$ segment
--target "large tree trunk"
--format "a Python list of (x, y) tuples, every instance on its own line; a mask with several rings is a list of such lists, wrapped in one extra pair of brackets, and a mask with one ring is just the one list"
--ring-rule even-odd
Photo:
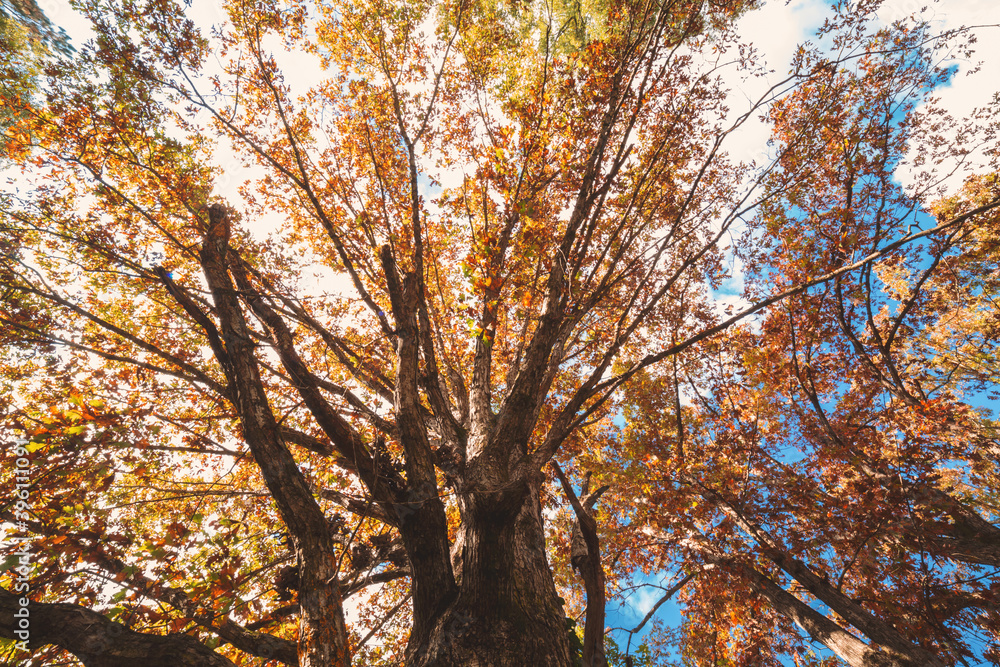
[(527, 665), (543, 665), (547, 667), (569, 667), (571, 663), (568, 635), (561, 599), (557, 593), (546, 556), (543, 525), (539, 500), (539, 480), (515, 488), (492, 492), (476, 492), (463, 496), (463, 520), (460, 553), (455, 555), (460, 565), (460, 590), (456, 599), (436, 621), (424, 640), (410, 644), (406, 667), (523, 667)]

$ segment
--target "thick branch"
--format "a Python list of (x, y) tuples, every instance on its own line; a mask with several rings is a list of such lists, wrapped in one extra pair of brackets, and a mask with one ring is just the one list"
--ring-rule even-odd
[(93, 559), (101, 568), (117, 577), (122, 577), (133, 587), (151, 598), (168, 604), (182, 613), (188, 616), (202, 627), (214, 633), (240, 650), (256, 657), (275, 659), (292, 667), (298, 667), (298, 658), (295, 642), (267, 634), (246, 629), (224, 616), (217, 616), (206, 612), (190, 598), (186, 591), (168, 586), (150, 579), (134, 569), (127, 566), (122, 560), (101, 551), (93, 555)]
[(333, 542), (323, 514), (295, 460), (280, 439), (279, 431), (261, 380), (253, 342), (226, 265), (230, 232), (227, 210), (219, 204), (209, 207), (209, 223), (201, 253), (201, 262), (219, 314), (222, 341), (231, 364), (236, 403), (245, 437), (293, 541), (300, 566), (300, 608), (299, 659), (302, 667), (348, 666), (350, 662), (347, 635), (340, 592), (336, 579)]
[(600, 547), (596, 521), (590, 514), (585, 504), (592, 508), (595, 501), (608, 489), (604, 486), (581, 503), (558, 464), (553, 460), (552, 466), (577, 516), (577, 523), (587, 547), (586, 554), (574, 562), (574, 566), (579, 568), (584, 581), (587, 598), (583, 648), (583, 665), (587, 667), (606, 667), (607, 661), (604, 650), (605, 590), (605, 578), (600, 556)]
[(835, 622), (820, 613), (777, 584), (769, 577), (748, 566), (738, 566), (740, 574), (751, 584), (755, 591), (767, 599), (775, 610), (790, 619), (806, 633), (812, 641), (819, 641), (852, 667), (917, 667), (913, 663), (889, 651), (880, 651), (869, 646)]
[[(28, 638), (28, 646), (32, 648), (48, 645), (55, 645), (74, 654), (87, 667), (133, 667), (140, 664), (144, 667), (234, 667), (234, 663), (211, 650), (189, 635), (181, 634), (155, 635), (136, 632), (80, 605), (61, 603), (30, 603), (23, 607), (18, 596), (4, 589), (0, 589), (0, 636), (18, 641)], [(18, 634), (22, 629), (21, 618), (28, 619), (25, 635)]]
[(826, 577), (819, 576), (807, 564), (793, 556), (778, 545), (758, 526), (719, 494), (702, 486), (704, 498), (716, 503), (733, 518), (735, 522), (757, 542), (763, 554), (802, 585), (808, 592), (846, 620), (874, 642), (910, 660), (913, 664), (928, 667), (942, 667), (943, 663), (934, 656), (907, 639), (889, 622), (874, 615), (831, 584)]
[(358, 473), (376, 500), (387, 504), (395, 500), (395, 489), (402, 485), (402, 481), (394, 471), (379, 466), (361, 437), (353, 428), (330, 404), (323, 396), (315, 377), (303, 361), (295, 347), (292, 333), (282, 318), (254, 290), (246, 275), (236, 269), (234, 275), (244, 297), (257, 317), (267, 329), (282, 364), (313, 417), (338, 451)]
[(397, 361), (396, 384), (394, 395), (395, 421), (405, 455), (407, 494), (413, 502), (400, 507), (398, 525), (411, 563), (414, 624), (411, 636), (419, 640), (458, 592), (452, 566), (444, 506), (439, 496), (433, 455), (424, 421), (418, 386), (417, 276), (408, 272), (400, 283), (389, 245), (381, 248), (381, 258), (396, 324)]

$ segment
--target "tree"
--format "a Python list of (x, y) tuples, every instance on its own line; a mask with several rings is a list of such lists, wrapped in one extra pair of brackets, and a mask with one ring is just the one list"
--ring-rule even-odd
[[(2, 213), (3, 370), (7, 431), (24, 439), (5, 453), (7, 484), (28, 497), (1, 515), (30, 541), (30, 617), (46, 624), (29, 639), (37, 661), (67, 650), (88, 665), (245, 664), (572, 665), (577, 637), (566, 619), (588, 600), (579, 659), (605, 665), (603, 597), (637, 570), (677, 568), (689, 619), (676, 641), (688, 664), (777, 664), (778, 656), (806, 651), (792, 621), (853, 665), (951, 664), (969, 653), (966, 631), (995, 632), (991, 505), (997, 462), (984, 455), (993, 425), (961, 400), (967, 380), (948, 355), (993, 355), (989, 267), (999, 196), (989, 175), (937, 206), (937, 223), (926, 224), (935, 175), (904, 192), (892, 175), (910, 142), (941, 148), (943, 128), (913, 110), (948, 74), (934, 59), (963, 35), (932, 36), (923, 21), (873, 26), (874, 2), (835, 6), (816, 46), (801, 49), (790, 75), (736, 116), (714, 67), (733, 56), (750, 73), (755, 58), (733, 29), (750, 2), (601, 2), (568, 4), (467, 2), (226, 2), (226, 23), (207, 36), (171, 1), (87, 0), (79, 5), (94, 24), (95, 41), (45, 68), (45, 104), (19, 108), (12, 149), (25, 177)], [(723, 152), (727, 139), (762, 112), (773, 126), (773, 164), (735, 164)], [(237, 201), (220, 198), (212, 153), (232, 147), (253, 170)], [(312, 52), (322, 64), (322, 80), (299, 97), (273, 48)], [(724, 315), (711, 304), (734, 255), (746, 262), (748, 307)], [(7, 573), (0, 635), (15, 639), (19, 573)], [(280, 217), (280, 228), (266, 240), (250, 231), (265, 216)], [(950, 288), (955, 271), (979, 277), (983, 287)], [(344, 603), (375, 586), (381, 593), (350, 613)], [(945, 318), (948, 299), (964, 304), (960, 320)], [(985, 119), (966, 136), (993, 136)], [(845, 554), (837, 583), (830, 564)], [(865, 516), (847, 511), (860, 496)]]
[(8, 139), (17, 128), (16, 115), (21, 105), (28, 104), (36, 92), (37, 85), (39, 57), (51, 46), (68, 45), (66, 41), (59, 42), (44, 14), (32, 3), (18, 3), (8, 8), (7, 3), (0, 5), (0, 70), (3, 84), (0, 90), (0, 129), (3, 133), (3, 155), (8, 155), (13, 147)]
[(5, 48), (9, 43), (10, 38), (9, 31), (15, 25), (28, 34), (30, 39), (67, 56), (71, 55), (74, 51), (68, 36), (63, 29), (53, 25), (49, 19), (34, 0), (6, 0), (0, 4), (0, 21), (4, 26), (4, 40)]

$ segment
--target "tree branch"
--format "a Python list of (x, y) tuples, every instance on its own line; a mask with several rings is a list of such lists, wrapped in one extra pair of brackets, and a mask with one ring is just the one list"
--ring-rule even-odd
[[(148, 667), (235, 667), (234, 663), (211, 650), (189, 635), (181, 634), (154, 635), (136, 632), (98, 613), (76, 604), (31, 602), (26, 606), (21, 605), (18, 596), (0, 587), (0, 636), (16, 640), (28, 639), (28, 646), (34, 648), (47, 645), (55, 645), (75, 655), (87, 667), (133, 667), (138, 664)], [(21, 630), (20, 618), (28, 619), (28, 628), (23, 636), (18, 634)]]

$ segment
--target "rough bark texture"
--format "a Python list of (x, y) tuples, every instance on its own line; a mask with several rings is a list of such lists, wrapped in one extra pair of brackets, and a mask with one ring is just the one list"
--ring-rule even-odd
[(570, 667), (571, 661), (565, 617), (544, 550), (544, 535), (538, 495), (538, 481), (512, 489), (491, 493), (473, 493), (464, 498), (464, 541), (459, 558), (461, 565), (460, 589), (456, 599), (435, 621), (424, 642), (410, 647), (407, 667), (523, 667), (527, 665)]
[(397, 359), (394, 398), (397, 430), (406, 455), (407, 503), (397, 506), (398, 525), (409, 559), (411, 572), (420, 575), (412, 577), (413, 619), (410, 646), (426, 641), (436, 620), (454, 598), (457, 591), (451, 563), (446, 519), (443, 502), (439, 496), (433, 455), (428, 438), (418, 387), (419, 377), (419, 331), (417, 327), (418, 281), (416, 274), (407, 272), (401, 285), (389, 247), (382, 246), (381, 257), (397, 326)]
[[(225, 667), (235, 667), (232, 662), (198, 642), (195, 638), (181, 634), (153, 635), (135, 632), (95, 612), (78, 605), (36, 603), (32, 602), (27, 607), (29, 623), (29, 647), (35, 648), (47, 645), (56, 645), (74, 654), (87, 667)], [(19, 620), (14, 614), (22, 609), (17, 595), (0, 588), (0, 636), (11, 639), (21, 640), (15, 631), (20, 629)]]

